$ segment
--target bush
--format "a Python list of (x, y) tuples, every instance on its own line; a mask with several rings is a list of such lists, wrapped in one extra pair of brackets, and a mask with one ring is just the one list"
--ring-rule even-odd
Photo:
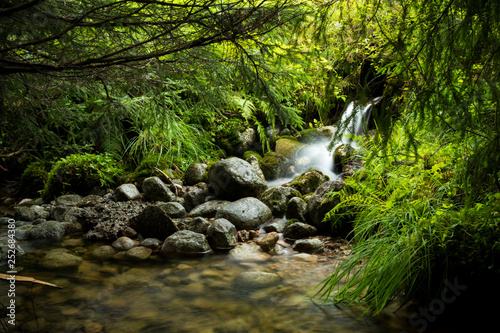
[(44, 188), (47, 179), (48, 173), (47, 168), (45, 164), (39, 161), (29, 163), (24, 171), (21, 176), (21, 190), (23, 194), (30, 196), (37, 196), (39, 192)]
[(106, 187), (113, 186), (118, 176), (122, 174), (123, 170), (111, 156), (106, 154), (97, 155), (93, 154), (74, 154), (61, 159), (53, 166), (48, 175), (47, 181), (41, 194), (44, 200), (49, 200), (63, 193), (72, 192), (77, 194), (86, 195), (95, 187)]

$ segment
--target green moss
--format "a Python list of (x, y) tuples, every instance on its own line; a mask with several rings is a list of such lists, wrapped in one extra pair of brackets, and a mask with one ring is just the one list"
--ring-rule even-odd
[(259, 162), (262, 160), (262, 157), (258, 152), (249, 150), (250, 151), (245, 151), (243, 155), (243, 159), (246, 160), (250, 156), (255, 156)]
[(74, 154), (61, 159), (53, 166), (48, 175), (47, 181), (41, 194), (44, 200), (49, 200), (63, 193), (70, 192), (85, 195), (95, 187), (108, 187), (114, 185), (118, 177), (123, 174), (123, 170), (111, 156), (106, 154), (99, 155), (91, 154)]
[(286, 226), (284, 227), (286, 227), (294, 223), (299, 222), (300, 222), (297, 218), (293, 218), (291, 219), (286, 222)]
[(315, 128), (310, 128), (312, 129), (307, 129), (303, 130), (300, 132), (299, 141), (303, 143), (312, 143), (324, 138), (324, 135)]
[(22, 193), (28, 196), (38, 196), (39, 191), (40, 191), (44, 188), (48, 175), (48, 169), (46, 165), (40, 161), (36, 161), (29, 164), (24, 171), (21, 176), (21, 189)]
[(282, 155), (274, 152), (267, 152), (260, 162), (262, 170), (266, 179), (270, 180), (278, 178), (285, 172), (289, 165), (289, 160)]

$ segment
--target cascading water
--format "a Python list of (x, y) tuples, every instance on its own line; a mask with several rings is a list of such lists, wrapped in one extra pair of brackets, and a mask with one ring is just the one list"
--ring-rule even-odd
[[(352, 135), (363, 135), (366, 127), (366, 124), (371, 114), (372, 107), (380, 100), (380, 96), (365, 104), (361, 105), (356, 101), (349, 103), (342, 116), (339, 122), (340, 124), (339, 128), (344, 132), (339, 141), (332, 144), (330, 140), (322, 140), (301, 148), (297, 153), (294, 164), (297, 174), (312, 169), (318, 170), (329, 176), (331, 180), (337, 179), (341, 174), (334, 172), (334, 164), (333, 153), (338, 146), (344, 144), (350, 145), (357, 150), (358, 147), (357, 142), (352, 140)], [(279, 185), (290, 181), (292, 178), (286, 179), (279, 179), (268, 183), (269, 186)], [(333, 150), (328, 148), (333, 146)]]

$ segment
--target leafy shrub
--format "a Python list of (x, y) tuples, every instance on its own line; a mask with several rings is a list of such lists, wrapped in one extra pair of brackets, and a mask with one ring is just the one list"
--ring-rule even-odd
[(63, 193), (70, 192), (85, 195), (95, 187), (108, 187), (114, 185), (117, 177), (123, 173), (123, 170), (111, 156), (106, 154), (97, 155), (93, 154), (73, 154), (61, 159), (53, 166), (48, 175), (47, 181), (41, 194), (44, 200), (49, 200), (54, 197)]
[(38, 195), (38, 192), (44, 188), (48, 173), (46, 165), (43, 162), (37, 161), (29, 164), (24, 171), (21, 176), (21, 190), (23, 194), (30, 196)]

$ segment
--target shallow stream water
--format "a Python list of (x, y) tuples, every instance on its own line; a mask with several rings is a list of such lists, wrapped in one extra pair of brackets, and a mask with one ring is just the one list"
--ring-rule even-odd
[[(405, 312), (392, 313), (388, 311), (376, 318), (367, 316), (359, 318), (361, 309), (323, 305), (319, 299), (312, 301), (307, 294), (331, 273), (337, 259), (289, 252), (284, 255), (271, 257), (246, 244), (234, 254), (222, 253), (196, 258), (168, 258), (156, 257), (143, 262), (107, 261), (96, 261), (83, 254), (84, 261), (77, 268), (50, 271), (35, 264), (35, 255), (42, 256), (43, 250), (27, 256), (18, 263), (18, 275), (29, 276), (62, 286), (63, 290), (35, 284), (32, 290), (30, 284), (18, 282), (16, 286), (16, 310), (17, 328), (29, 332), (66, 332), (253, 332), (400, 332), (409, 331)], [(280, 280), (270, 284), (247, 283), (240, 274), (249, 271), (276, 273)], [(2, 293), (0, 299), (3, 304), (7, 302), (6, 293)], [(69, 249), (73, 252), (82, 252), (81, 247)], [(2, 290), (6, 282), (1, 280)]]

